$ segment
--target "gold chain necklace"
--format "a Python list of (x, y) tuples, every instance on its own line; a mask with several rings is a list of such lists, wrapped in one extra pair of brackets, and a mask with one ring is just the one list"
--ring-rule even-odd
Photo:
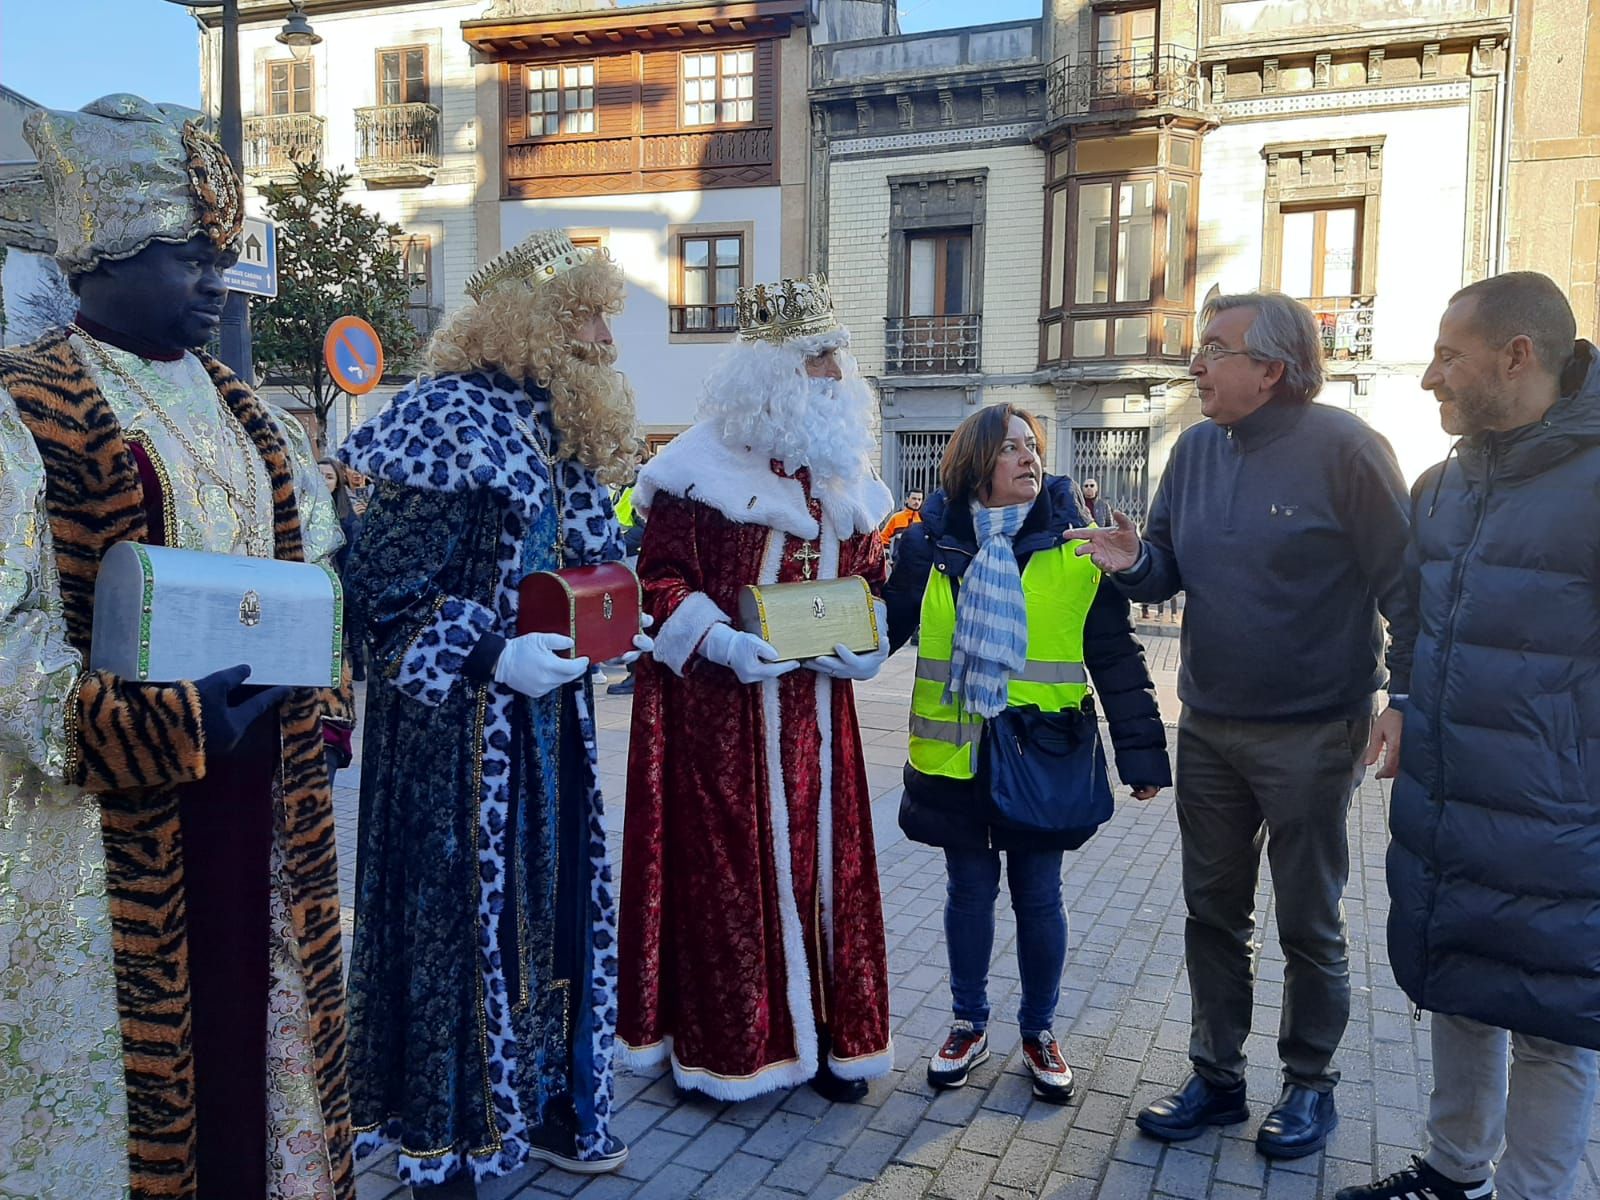
[[(98, 340), (74, 323), (67, 327), (85, 342), (104, 367), (140, 398), (197, 465), (210, 475), (225, 495), (241, 529), (249, 557), (271, 558), (271, 547), (257, 526), (259, 487), (253, 461), (246, 461), (246, 494), (242, 497), (213, 461), (201, 453), (198, 447), (138, 380), (118, 363)], [(219, 395), (218, 405), (223, 415), (223, 423), (247, 457), (256, 448), (239, 419)]]
[(558, 568), (565, 567), (566, 549), (563, 496), (559, 479), (559, 467), (554, 458), (553, 452), (540, 431), (533, 430), (519, 417), (514, 416), (513, 420), (526, 439), (532, 444), (547, 470), (555, 503), (557, 521), (556, 548)]

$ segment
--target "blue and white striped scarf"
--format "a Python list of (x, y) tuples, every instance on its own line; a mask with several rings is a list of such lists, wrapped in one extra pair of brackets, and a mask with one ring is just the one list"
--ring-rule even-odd
[(1033, 504), (1029, 503), (990, 508), (974, 501), (972, 511), (979, 549), (961, 582), (946, 701), (958, 700), (969, 713), (986, 718), (994, 717), (1006, 708), (1008, 678), (1025, 667), (1027, 643), (1026, 609), (1021, 579), (1012, 544)]

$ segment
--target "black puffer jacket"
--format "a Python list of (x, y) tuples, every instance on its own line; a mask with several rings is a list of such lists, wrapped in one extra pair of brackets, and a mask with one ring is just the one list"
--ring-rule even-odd
[(1396, 979), (1417, 1006), (1576, 1046), (1600, 1048), (1600, 359), (1587, 344), (1567, 377), (1564, 395), (1540, 422), (1513, 431), (1465, 437), (1447, 463), (1424, 474), (1413, 490), (1413, 578), (1420, 582), (1420, 627), (1391, 810), (1389, 954)]
[[(1102, 581), (1084, 629), (1084, 653), (1099, 708), (1109, 723), (1118, 775), (1129, 786), (1170, 786), (1171, 780), (1165, 737), (1152, 682), (1130, 620), (1128, 601), (1109, 580)], [(978, 549), (970, 510), (950, 507), (942, 489), (925, 502), (922, 522), (902, 535), (894, 571), (885, 588), (891, 646), (898, 650), (917, 628), (928, 574), (937, 568), (959, 582)], [(957, 848), (1040, 849), (1068, 848), (1033, 835), (1025, 837), (987, 826), (975, 782), (922, 774), (907, 764), (899, 823), (909, 838), (927, 844)], [(1041, 493), (1013, 541), (1020, 568), (1034, 552), (1058, 548), (1066, 530), (1087, 525), (1074, 483), (1066, 477), (1047, 475)]]

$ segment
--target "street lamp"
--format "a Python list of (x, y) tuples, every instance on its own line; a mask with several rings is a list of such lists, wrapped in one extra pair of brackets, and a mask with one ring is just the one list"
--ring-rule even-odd
[(303, 0), (291, 0), (293, 9), (283, 28), (276, 36), (276, 41), (289, 47), (297, 60), (304, 60), (309, 54), (310, 48), (321, 43), (323, 39), (313, 29), (303, 10)]
[[(219, 127), (223, 147), (242, 179), (244, 169), (239, 57), (239, 0), (168, 0), (190, 9), (221, 9), (222, 50)], [(248, 298), (242, 293), (230, 291), (225, 307), (220, 332), (222, 361), (250, 386), (254, 383)], [(292, 12), (276, 39), (291, 48), (297, 58), (302, 58), (323, 39), (315, 33), (303, 11), (303, 0), (291, 0)]]

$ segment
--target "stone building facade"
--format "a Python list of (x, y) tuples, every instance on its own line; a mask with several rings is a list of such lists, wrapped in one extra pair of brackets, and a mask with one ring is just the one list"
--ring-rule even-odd
[(816, 51), (813, 64), (814, 193), (826, 202), (812, 250), (828, 267), (883, 396), (885, 476), (895, 488), (927, 483), (948, 432), (977, 404), (1017, 398), (1047, 420), (1054, 469), (1098, 478), (1113, 503), (1141, 516), (1177, 434), (1201, 417), (1186, 368), (1196, 340), (1195, 315), (1209, 292), (1280, 288), (1306, 301), (1319, 316), (1330, 370), (1323, 401), (1352, 408), (1389, 436), (1411, 477), (1445, 452), (1433, 404), (1418, 386), (1445, 299), (1463, 283), (1508, 266), (1503, 234), (1514, 218), (1503, 208), (1512, 0), (1224, 0), (1047, 0), (1041, 21), (840, 43)]

